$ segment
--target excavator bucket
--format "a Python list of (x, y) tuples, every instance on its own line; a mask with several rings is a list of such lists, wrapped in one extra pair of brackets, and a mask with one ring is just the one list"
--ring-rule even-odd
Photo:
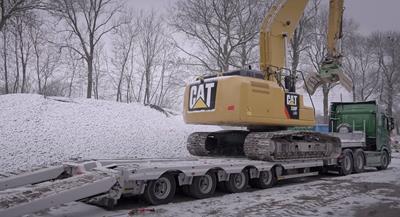
[(304, 88), (309, 93), (312, 95), (314, 94), (318, 87), (324, 84), (334, 83), (339, 82), (346, 90), (350, 92), (352, 89), (352, 82), (350, 78), (343, 72), (341, 67), (340, 64), (332, 62), (326, 62), (322, 64), (320, 73), (319, 74), (315, 73), (311, 73), (307, 76), (305, 81)]

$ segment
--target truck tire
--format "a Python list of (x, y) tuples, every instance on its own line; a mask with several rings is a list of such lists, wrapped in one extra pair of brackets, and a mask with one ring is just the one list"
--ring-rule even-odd
[(354, 165), (353, 162), (353, 155), (351, 150), (350, 149), (346, 149), (342, 151), (342, 157), (339, 162), (339, 175), (344, 176), (352, 173)]
[(217, 179), (215, 174), (211, 172), (207, 172), (204, 176), (197, 176), (193, 177), (193, 179), (192, 183), (188, 188), (188, 194), (193, 197), (199, 199), (206, 198), (211, 196), (214, 194), (217, 184)]
[(387, 168), (389, 164), (389, 155), (387, 151), (382, 151), (381, 154), (381, 158), (380, 160), (381, 166), (375, 167), (379, 170), (383, 170), (387, 169)]
[(361, 149), (357, 149), (354, 153), (354, 172), (357, 173), (362, 173), (364, 171), (365, 163), (365, 158), (364, 151)]
[(144, 196), (147, 202), (153, 205), (165, 204), (171, 202), (175, 194), (176, 190), (176, 182), (174, 177), (170, 174), (166, 173), (156, 180), (152, 180), (148, 182), (146, 187), (145, 189)]
[(255, 188), (264, 189), (272, 187), (276, 182), (277, 179), (275, 174), (270, 170), (266, 171), (261, 171), (259, 177), (260, 178), (251, 179), (250, 181), (250, 185)]
[(245, 171), (241, 171), (243, 172), (230, 174), (229, 179), (229, 180), (224, 182), (224, 190), (225, 190), (230, 193), (236, 193), (243, 192), (247, 187), (249, 180), (249, 176), (247, 172)]

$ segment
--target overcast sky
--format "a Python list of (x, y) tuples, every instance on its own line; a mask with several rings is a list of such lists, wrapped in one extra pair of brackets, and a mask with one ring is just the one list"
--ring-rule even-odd
[[(367, 34), (374, 31), (379, 30), (385, 31), (388, 30), (395, 30), (400, 31), (400, 0), (345, 0), (345, 16), (353, 18), (360, 26), (359, 27), (360, 32)], [(140, 9), (153, 9), (157, 11), (164, 12), (167, 7), (177, 0), (130, 0), (132, 7)], [(328, 0), (322, 0), (324, 1), (328, 2)]]

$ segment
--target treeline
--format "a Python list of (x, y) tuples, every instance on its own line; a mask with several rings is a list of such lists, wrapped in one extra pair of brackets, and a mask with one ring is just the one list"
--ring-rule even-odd
[[(114, 100), (122, 102), (137, 102), (165, 107), (178, 107), (181, 102), (184, 84), (195, 76), (220, 72), (239, 68), (258, 67), (258, 35), (260, 24), (270, 6), (272, 1), (266, 0), (243, 1), (237, 0), (178, 0), (163, 15), (152, 11), (142, 11), (128, 7), (128, 1), (108, 0), (0, 0), (1, 14), (0, 27), (1, 41), (0, 93), (39, 93), (45, 95), (53, 95)], [(342, 45), (343, 67), (353, 82), (353, 101), (377, 100), (389, 114), (397, 114), (399, 96), (400, 32), (375, 32), (369, 35), (362, 35), (357, 30), (357, 23), (349, 19), (345, 19)], [(289, 45), (289, 68), (293, 71), (319, 71), (319, 67), (326, 54), (327, 6), (324, 0), (311, 0), (309, 5)], [(323, 103), (325, 122), (328, 114), (329, 94), (336, 84), (322, 86)], [(303, 82), (299, 78), (298, 87)]]

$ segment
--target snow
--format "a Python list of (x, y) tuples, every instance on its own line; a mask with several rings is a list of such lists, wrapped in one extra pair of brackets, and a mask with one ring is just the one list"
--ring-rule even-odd
[(186, 138), (193, 131), (213, 131), (221, 128), (210, 126), (185, 125), (181, 115), (168, 117), (155, 110), (136, 103), (129, 104), (89, 99), (45, 98), (39, 95), (29, 94), (0, 95), (0, 173), (44, 165), (67, 160), (71, 158), (136, 158), (159, 157), (184, 157), (189, 155), (186, 149)]

